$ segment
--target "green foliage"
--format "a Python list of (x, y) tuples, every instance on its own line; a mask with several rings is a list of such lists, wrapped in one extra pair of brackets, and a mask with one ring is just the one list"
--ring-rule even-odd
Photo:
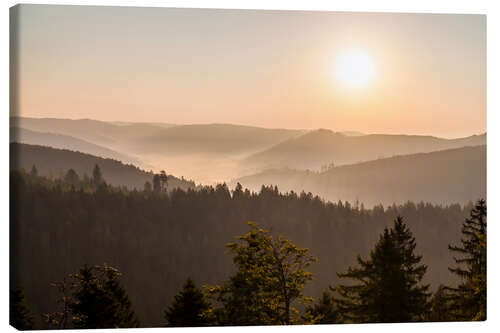
[(470, 217), (465, 219), (462, 228), (463, 237), (460, 246), (455, 246), (449, 245), (449, 250), (460, 255), (460, 258), (453, 257), (458, 266), (453, 268), (449, 270), (459, 276), (462, 280), (457, 288), (448, 288), (453, 292), (452, 301), (452, 309), (457, 320), (486, 320), (486, 293), (487, 289), (486, 284), (486, 244), (487, 222), (487, 209), (485, 199), (480, 199), (470, 213)]
[(19, 330), (30, 330), (34, 328), (34, 324), (32, 315), (30, 311), (25, 303), (24, 295), (21, 289), (10, 289), (10, 324), (14, 327)]
[(165, 312), (165, 319), (167, 322), (167, 326), (178, 327), (197, 327), (210, 325), (212, 321), (208, 315), (211, 311), (211, 307), (202, 291), (197, 287), (192, 279), (188, 278), (185, 283), (182, 290), (176, 295), (172, 304)]
[(303, 318), (304, 323), (313, 324), (333, 324), (342, 323), (341, 315), (338, 311), (337, 306), (333, 297), (328, 291), (324, 291), (320, 297), (315, 304), (307, 306), (304, 313)]
[(415, 240), (407, 226), (403, 223), (403, 219), (398, 216), (392, 229), (385, 229), (374, 249), (370, 252), (370, 258), (364, 261), (359, 255), (357, 259), (359, 267), (349, 267), (346, 273), (338, 274), (339, 278), (348, 278), (360, 282), (353, 285), (339, 285), (336, 289), (342, 298), (337, 301), (339, 310), (347, 321), (356, 322), (383, 322), (387, 323), (398, 322), (421, 321), (427, 310), (428, 286), (420, 284), (428, 266), (420, 264), (422, 256), (413, 254), (416, 246)]
[(316, 258), (308, 254), (308, 249), (300, 248), (281, 236), (274, 238), (269, 231), (258, 227), (255, 223), (248, 222), (251, 231), (236, 238), (240, 241), (226, 244), (229, 251), (234, 254), (233, 261), (238, 269), (224, 285), (208, 288), (209, 292), (222, 307), (213, 311), (220, 325), (246, 325), (289, 324), (295, 323), (299, 320), (298, 311), (291, 305), (296, 300), (304, 303), (310, 300), (303, 295), (302, 290), (307, 282), (312, 279), (312, 273), (306, 270)]
[(70, 320), (73, 328), (80, 329), (105, 328), (115, 328), (138, 327), (139, 323), (132, 309), (131, 303), (124, 289), (119, 282), (120, 271), (106, 264), (102, 266), (94, 266), (90, 267), (86, 265), (80, 269), (79, 273), (69, 275), (61, 282), (53, 284), (58, 289), (61, 294), (60, 302), (62, 305), (62, 310), (45, 315), (46, 322), (59, 328), (66, 328), (70, 327)]

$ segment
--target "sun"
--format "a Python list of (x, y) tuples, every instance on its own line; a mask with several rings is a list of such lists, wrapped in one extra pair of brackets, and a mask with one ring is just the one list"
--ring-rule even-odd
[(349, 51), (341, 54), (336, 64), (336, 73), (345, 84), (351, 87), (359, 87), (363, 86), (371, 80), (375, 71), (372, 59), (365, 53), (357, 51)]

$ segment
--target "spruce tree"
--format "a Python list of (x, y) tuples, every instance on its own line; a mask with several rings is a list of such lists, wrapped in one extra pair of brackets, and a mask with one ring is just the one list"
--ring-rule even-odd
[(452, 301), (453, 306), (452, 308), (457, 320), (486, 320), (486, 255), (487, 209), (485, 199), (480, 199), (470, 213), (470, 217), (466, 219), (462, 226), (462, 232), (463, 236), (460, 246), (455, 246), (449, 245), (449, 250), (461, 256), (459, 257), (454, 257), (457, 267), (448, 269), (462, 279), (457, 288), (448, 288), (453, 292)]
[(210, 305), (206, 299), (202, 291), (197, 287), (192, 279), (188, 278), (185, 283), (182, 290), (176, 295), (172, 304), (164, 313), (165, 320), (167, 321), (167, 326), (178, 327), (196, 327), (209, 325), (211, 321), (207, 315), (210, 309)]
[(96, 328), (117, 328), (138, 327), (138, 322), (132, 309), (131, 304), (125, 291), (118, 281), (119, 271), (105, 264), (104, 266), (96, 266), (90, 267), (85, 265), (76, 276), (75, 290), (73, 294), (74, 302), (71, 306), (73, 317), (73, 325), (77, 328), (83, 329)]
[(19, 330), (30, 330), (34, 328), (34, 324), (32, 315), (30, 311), (25, 303), (24, 295), (21, 289), (10, 289), (10, 324), (14, 327)]
[(430, 307), (429, 312), (426, 317), (426, 321), (436, 322), (440, 322), (453, 321), (454, 318), (451, 312), (450, 303), (450, 296), (446, 287), (441, 284), (433, 295), (430, 301)]
[(35, 165), (33, 164), (30, 174), (32, 175), (30, 176), (36, 177), (38, 175), (38, 171)]
[(92, 181), (94, 185), (95, 186), (97, 187), (99, 185), (103, 182), (102, 174), (99, 166), (96, 164), (94, 167), (92, 175)]
[(341, 278), (347, 278), (357, 281), (357, 284), (339, 285), (336, 289), (341, 298), (336, 301), (344, 319), (350, 322), (379, 322), (383, 323), (421, 321), (428, 308), (427, 298), (429, 285), (422, 285), (421, 281), (428, 267), (420, 263), (422, 256), (414, 254), (416, 243), (412, 234), (403, 221), (402, 217), (398, 216), (391, 229), (386, 228), (371, 253), (369, 259), (365, 260), (358, 255), (358, 267), (349, 267), (346, 273), (337, 274)]

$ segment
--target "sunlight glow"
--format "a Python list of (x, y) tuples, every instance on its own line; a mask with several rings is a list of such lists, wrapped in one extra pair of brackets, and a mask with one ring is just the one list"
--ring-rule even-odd
[(344, 83), (352, 87), (359, 87), (364, 85), (373, 77), (374, 71), (374, 65), (370, 57), (361, 52), (353, 51), (342, 53), (338, 60), (336, 70), (337, 74)]

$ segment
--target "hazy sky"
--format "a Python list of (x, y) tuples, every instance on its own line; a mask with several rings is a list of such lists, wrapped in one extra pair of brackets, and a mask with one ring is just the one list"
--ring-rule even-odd
[[(394, 133), (427, 134), (449, 137), (470, 135), (486, 131), (486, 17), (482, 15), (395, 14), (189, 9), (23, 5), (19, 9), (19, 112), (21, 116), (180, 123), (233, 123), (268, 127), (345, 130), (355, 130), (370, 133)], [(362, 53), (373, 65), (373, 76), (363, 85), (353, 88), (338, 76), (339, 55), (351, 51)]]

